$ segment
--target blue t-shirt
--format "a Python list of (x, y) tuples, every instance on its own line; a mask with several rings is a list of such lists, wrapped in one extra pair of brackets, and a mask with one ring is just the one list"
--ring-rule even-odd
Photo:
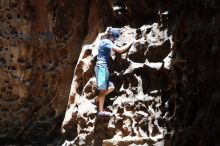
[(98, 52), (97, 60), (96, 64), (99, 65), (107, 65), (108, 67), (109, 63), (109, 59), (111, 50), (113, 46), (113, 44), (110, 40), (106, 39), (102, 39), (104, 40), (101, 40), (99, 45)]

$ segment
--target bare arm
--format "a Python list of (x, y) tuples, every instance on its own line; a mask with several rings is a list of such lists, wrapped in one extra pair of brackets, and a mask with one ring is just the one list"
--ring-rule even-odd
[(121, 47), (119, 47), (115, 45), (113, 45), (113, 49), (112, 47), (113, 51), (114, 51), (118, 53), (123, 53), (125, 51), (132, 45), (133, 41), (132, 41), (127, 44)]

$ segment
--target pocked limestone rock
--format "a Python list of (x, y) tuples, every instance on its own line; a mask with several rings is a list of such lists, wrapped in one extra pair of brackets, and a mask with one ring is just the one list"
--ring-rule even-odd
[(135, 40), (128, 52), (121, 54), (111, 52), (110, 71), (112, 81), (116, 88), (111, 94), (106, 97), (106, 106), (114, 115), (110, 117), (101, 117), (97, 116), (97, 107), (93, 103), (94, 98), (97, 96), (96, 89), (96, 82), (94, 72), (95, 60), (100, 39), (103, 34), (99, 34), (97, 38), (93, 44), (84, 46), (74, 72), (74, 77), (72, 82), (67, 111), (63, 122), (63, 126), (62, 130), (64, 134), (77, 133), (75, 136), (71, 137), (72, 141), (66, 140), (63, 145), (65, 146), (74, 145), (103, 145), (107, 146), (112, 145), (120, 145), (120, 143), (124, 143), (124, 145), (133, 144), (145, 144), (167, 143), (171, 135), (172, 131), (170, 131), (167, 122), (169, 115), (167, 111), (169, 102), (168, 99), (164, 99), (163, 94), (170, 89), (171, 78), (170, 77), (170, 66), (173, 54), (172, 47), (172, 36), (168, 36), (166, 29), (161, 29), (159, 24), (155, 23), (151, 25), (145, 25), (138, 29), (134, 29), (127, 26), (120, 29), (122, 33), (119, 39), (116, 43), (119, 47), (135, 38)]

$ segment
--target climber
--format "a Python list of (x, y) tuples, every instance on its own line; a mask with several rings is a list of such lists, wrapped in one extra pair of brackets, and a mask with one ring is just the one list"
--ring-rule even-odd
[(115, 40), (119, 38), (120, 34), (119, 30), (116, 28), (110, 28), (107, 32), (102, 38), (99, 45), (98, 52), (97, 60), (95, 68), (95, 72), (97, 85), (97, 89), (99, 90), (99, 94), (96, 100), (98, 101), (98, 108), (99, 110), (98, 115), (105, 115), (109, 116), (113, 114), (112, 113), (107, 111), (104, 111), (103, 106), (104, 108), (105, 96), (107, 95), (113, 91), (114, 90), (114, 86), (112, 82), (109, 81), (109, 69), (108, 71), (109, 66), (109, 62), (110, 54), (111, 50), (112, 50), (118, 53), (122, 53), (128, 49), (131, 45), (133, 42), (133, 40), (121, 47), (116, 46), (114, 43)]

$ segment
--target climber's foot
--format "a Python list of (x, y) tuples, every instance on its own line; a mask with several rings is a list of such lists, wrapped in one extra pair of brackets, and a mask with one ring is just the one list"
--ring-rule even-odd
[(98, 116), (112, 116), (114, 114), (108, 111), (100, 111), (99, 113), (98, 111)]

